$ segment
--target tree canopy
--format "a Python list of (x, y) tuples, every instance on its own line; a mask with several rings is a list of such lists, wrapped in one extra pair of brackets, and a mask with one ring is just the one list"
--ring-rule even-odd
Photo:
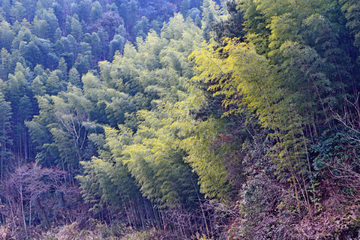
[(360, 150), (359, 63), (360, 47), (359, 2), (348, 0), (238, 0), (224, 1), (202, 0), (163, 0), (159, 1), (127, 0), (96, 1), (86, 0), (40, 0), (36, 2), (25, 0), (0, 0), (0, 201), (1, 230), (18, 240), (46, 237), (53, 239), (64, 233), (78, 239), (103, 236), (127, 239), (132, 234), (143, 234), (143, 239), (353, 239), (359, 237)]

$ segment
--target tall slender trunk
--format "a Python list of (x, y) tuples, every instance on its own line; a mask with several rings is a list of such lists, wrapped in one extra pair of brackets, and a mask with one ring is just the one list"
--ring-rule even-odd
[(2, 182), (3, 178), (3, 173), (4, 157), (4, 148), (3, 144), (5, 143), (0, 143), (1, 151), (1, 156), (0, 171), (0, 179)]
[(203, 205), (202, 203), (199, 195), (195, 184), (192, 178), (191, 180), (192, 182), (194, 187), (197, 194), (198, 199), (200, 204), (200, 209), (201, 207), (202, 215), (204, 220), (205, 228), (206, 226), (207, 237), (211, 237), (210, 236), (209, 228), (208, 227), (206, 218), (204, 208), (203, 210)]
[(19, 192), (20, 194), (21, 205), (21, 209), (23, 220), (24, 228), (26, 235), (27, 233), (26, 219), (25, 216), (24, 207), (23, 192), (22, 193), (23, 189), (21, 184), (20, 186)]

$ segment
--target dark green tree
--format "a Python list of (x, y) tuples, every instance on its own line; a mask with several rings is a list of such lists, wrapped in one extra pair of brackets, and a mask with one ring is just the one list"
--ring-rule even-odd
[(71, 34), (76, 40), (76, 41), (80, 42), (80, 40), (81, 40), (83, 36), (82, 27), (79, 21), (76, 17), (76, 15), (74, 15), (71, 19)]
[(80, 74), (79, 73), (76, 68), (71, 68), (69, 72), (69, 82), (73, 85), (80, 88), (81, 86)]
[(4, 178), (4, 175), (8, 167), (13, 165), (13, 153), (11, 152), (11, 148), (13, 143), (10, 135), (11, 129), (11, 125), (10, 121), (11, 117), (11, 108), (10, 103), (5, 101), (4, 97), (1, 91), (0, 92), (0, 110), (2, 114), (1, 113), (0, 120), (0, 168), (1, 180), (5, 179)]
[(187, 18), (190, 7), (190, 1), (188, 0), (183, 0), (180, 7), (180, 12), (186, 20), (186, 18)]
[(125, 44), (125, 40), (122, 36), (118, 35), (115, 35), (113, 40), (110, 43), (110, 47), (109, 58), (107, 58), (111, 61), (112, 61), (116, 51), (119, 51), (121, 54), (123, 51), (124, 46)]
[(22, 22), (24, 18), (27, 18), (27, 13), (26, 9), (21, 2), (17, 1), (16, 1), (14, 5), (12, 5), (10, 13), (11, 15), (12, 22), (14, 23), (15, 21)]
[(1, 21), (0, 24), (0, 49), (4, 48), (8, 51), (12, 50), (11, 49), (11, 45), (14, 38), (14, 34), (9, 23), (5, 21)]
[(99, 18), (100, 19), (103, 13), (103, 10), (101, 4), (97, 1), (96, 1), (92, 4), (91, 17), (92, 22), (96, 22)]

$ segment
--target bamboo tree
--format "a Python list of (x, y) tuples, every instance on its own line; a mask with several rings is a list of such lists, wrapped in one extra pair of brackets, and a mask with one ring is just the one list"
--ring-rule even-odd
[[(195, 51), (190, 57), (194, 57), (199, 72), (199, 76), (193, 78), (197, 81), (203, 78), (207, 81), (213, 83), (209, 89), (215, 92), (216, 95), (222, 94), (226, 97), (223, 103), (225, 107), (233, 105), (237, 106), (224, 114), (226, 115), (243, 111), (247, 108), (255, 113), (259, 119), (263, 127), (272, 129), (276, 132), (270, 135), (275, 140), (272, 157), (274, 163), (277, 169), (277, 175), (282, 179), (286, 180), (287, 171), (293, 176), (289, 179), (293, 182), (299, 213), (300, 211), (300, 206), (298, 190), (306, 192), (306, 183), (298, 181), (304, 170), (303, 149), (302, 142), (302, 135), (298, 136), (301, 132), (303, 119), (297, 113), (298, 109), (294, 108), (295, 98), (298, 94), (296, 92), (292, 93), (290, 88), (284, 88), (280, 78), (274, 77), (277, 75), (270, 66), (269, 62), (263, 57), (256, 54), (254, 49), (251, 45), (241, 44), (228, 40), (227, 45), (220, 50), (214, 51), (211, 46), (202, 52)], [(227, 58), (223, 59), (219, 58), (218, 52), (227, 53)], [(296, 120), (292, 119), (295, 114)]]
[(11, 108), (10, 103), (5, 101), (2, 93), (0, 90), (0, 106), (1, 110), (0, 127), (0, 162), (0, 168), (1, 180), (5, 179), (4, 178), (4, 175), (6, 171), (6, 166), (12, 165), (11, 161), (12, 155), (10, 148), (12, 144), (12, 140), (10, 137), (11, 126), (10, 122), (11, 116)]

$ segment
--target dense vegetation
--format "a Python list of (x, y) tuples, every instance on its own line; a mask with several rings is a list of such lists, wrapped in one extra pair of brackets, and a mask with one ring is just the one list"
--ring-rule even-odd
[(360, 107), (359, 103), (360, 55), (360, 3), (354, 0), (235, 0), (231, 1), (169, 0), (154, 1), (132, 0), (97, 1), (85, 0), (0, 0), (0, 201), (0, 233), (16, 239), (81, 239), (114, 237), (128, 239), (350, 239), (360, 237)]

